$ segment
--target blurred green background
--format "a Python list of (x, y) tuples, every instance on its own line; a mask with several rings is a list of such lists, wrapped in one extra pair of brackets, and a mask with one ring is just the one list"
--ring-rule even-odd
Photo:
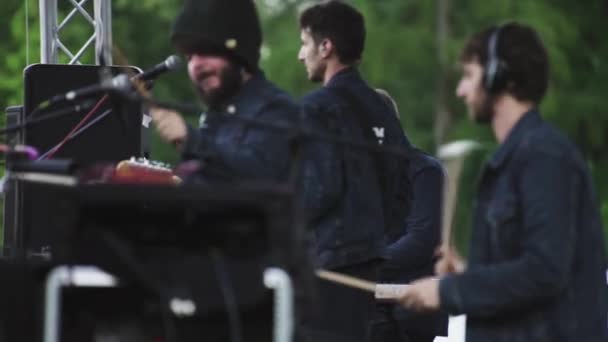
[[(551, 84), (549, 93), (541, 108), (543, 115), (569, 135), (583, 153), (593, 173), (606, 227), (608, 222), (608, 169), (608, 114), (605, 103), (608, 92), (608, 41), (605, 37), (608, 27), (604, 20), (608, 15), (608, 1), (602, 0), (352, 0), (353, 4), (362, 11), (366, 19), (368, 35), (361, 70), (372, 86), (385, 88), (395, 97), (402, 115), (402, 124), (411, 140), (424, 150), (434, 154), (440, 144), (459, 139), (474, 139), (484, 146), (467, 159), (461, 182), (455, 218), (455, 234), (458, 246), (465, 252), (468, 239), (471, 207), (477, 177), (484, 160), (496, 146), (488, 127), (476, 126), (467, 120), (465, 107), (453, 94), (459, 75), (456, 61), (465, 39), (474, 32), (493, 24), (515, 20), (531, 25), (539, 31), (550, 53), (551, 67)], [(181, 1), (175, 0), (112, 0), (113, 43), (126, 57), (125, 63), (147, 69), (174, 52), (168, 41), (170, 23)], [(40, 32), (37, 0), (2, 0), (0, 8), (4, 20), (0, 21), (0, 102), (0, 108), (22, 104), (23, 90), (22, 71), (29, 64), (38, 63), (40, 59)], [(297, 14), (305, 2), (290, 0), (255, 0), (259, 9), (265, 35), (262, 65), (268, 77), (297, 97), (316, 86), (306, 81), (304, 69), (297, 60), (299, 45)], [(161, 100), (198, 101), (183, 71), (162, 77), (155, 85), (154, 94)], [(73, 52), (77, 51), (93, 32), (92, 27), (78, 16), (61, 32), (61, 39)], [(153, 137), (152, 159), (175, 163), (177, 156), (174, 149)], [(58, 0), (61, 20), (72, 8), (68, 0)], [(93, 64), (93, 50), (89, 49), (82, 61)], [(93, 14), (93, 0), (83, 5)], [(60, 53), (60, 63), (67, 63), (68, 58)], [(5, 124), (2, 114), (0, 124)]]

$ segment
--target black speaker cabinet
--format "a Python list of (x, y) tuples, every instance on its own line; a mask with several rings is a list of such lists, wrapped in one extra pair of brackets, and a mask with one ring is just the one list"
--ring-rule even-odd
[[(56, 96), (66, 94), (73, 90), (98, 85), (102, 80), (125, 72), (138, 73), (138, 68), (112, 66), (35, 64), (27, 67), (24, 71), (24, 107), (8, 107), (7, 112), (7, 124), (11, 124), (36, 121), (53, 114), (62, 114), (52, 118), (37, 122), (10, 137), (13, 141), (36, 147), (42, 156), (52, 154), (51, 158), (72, 160), (81, 167), (104, 161), (115, 162), (135, 156), (148, 156), (147, 143), (147, 128), (142, 125), (144, 119), (141, 105), (110, 92), (91, 91), (81, 97), (71, 100), (60, 100), (42, 110), (40, 104)], [(52, 195), (36, 184), (23, 182), (13, 182), (8, 184), (5, 194), (4, 241), (4, 255), (13, 255), (22, 254), (28, 256), (47, 253), (49, 239), (57, 234), (54, 230), (50, 213), (54, 199)], [(50, 152), (68, 137), (67, 141), (56, 152)], [(85, 116), (89, 117), (81, 126), (77, 128)], [(106, 99), (100, 102), (101, 98), (106, 95)]]

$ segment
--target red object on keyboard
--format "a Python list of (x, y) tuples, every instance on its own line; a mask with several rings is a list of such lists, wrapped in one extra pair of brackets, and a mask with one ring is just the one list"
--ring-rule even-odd
[(119, 162), (107, 181), (111, 183), (147, 184), (174, 184), (176, 185), (181, 183), (181, 179), (175, 175), (172, 169), (166, 165), (145, 159), (138, 159), (132, 158), (132, 159)]

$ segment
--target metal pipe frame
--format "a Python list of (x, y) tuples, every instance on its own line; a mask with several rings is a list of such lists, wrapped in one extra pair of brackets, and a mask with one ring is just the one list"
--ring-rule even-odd
[[(112, 27), (111, 0), (94, 0), (94, 13), (93, 17), (85, 10), (83, 6), (88, 0), (68, 0), (74, 8), (67, 15), (58, 25), (58, 5), (57, 0), (39, 0), (40, 26), (40, 59), (42, 64), (57, 64), (59, 51), (64, 52), (70, 59), (69, 64), (81, 64), (80, 59), (88, 47), (95, 41), (95, 64), (99, 64), (112, 65)], [(81, 47), (75, 55), (61, 42), (60, 37), (61, 31), (76, 14), (82, 15), (94, 28), (94, 32)]]

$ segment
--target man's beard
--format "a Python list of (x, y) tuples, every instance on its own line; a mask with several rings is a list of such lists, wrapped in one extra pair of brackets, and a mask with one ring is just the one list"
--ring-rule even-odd
[(473, 118), (476, 123), (482, 124), (486, 124), (491, 122), (493, 118), (494, 114), (494, 105), (496, 97), (484, 91), (483, 99), (479, 105), (472, 108), (473, 113)]
[(212, 89), (206, 92), (198, 86), (199, 93), (203, 101), (208, 107), (211, 110), (217, 110), (239, 91), (242, 84), (242, 80), (241, 67), (236, 64), (231, 62), (224, 68), (220, 70), (218, 76), (220, 81), (218, 88)]

